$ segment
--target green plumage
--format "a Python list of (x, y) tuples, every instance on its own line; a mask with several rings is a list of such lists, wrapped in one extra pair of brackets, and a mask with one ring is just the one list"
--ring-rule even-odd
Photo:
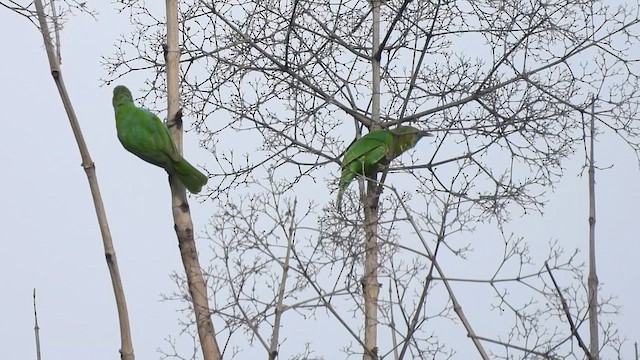
[(117, 134), (120, 141), (124, 148), (145, 161), (163, 168), (171, 175), (177, 177), (191, 193), (198, 193), (207, 182), (208, 178), (184, 159), (178, 152), (164, 123), (155, 115), (148, 110), (134, 105), (131, 93), (125, 86), (115, 86), (113, 94), (113, 105), (115, 113)]
[(341, 166), (342, 169), (338, 192), (337, 205), (340, 206), (342, 199), (343, 193), (350, 183), (358, 174), (368, 176), (384, 169), (387, 164), (407, 150), (415, 146), (422, 137), (432, 135), (413, 127), (409, 126), (399, 126), (391, 130), (385, 129), (373, 130), (356, 141), (348, 148), (344, 156)]

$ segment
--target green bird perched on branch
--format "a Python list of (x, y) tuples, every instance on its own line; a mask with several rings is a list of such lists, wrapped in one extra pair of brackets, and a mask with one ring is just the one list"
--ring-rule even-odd
[(391, 130), (387, 129), (380, 129), (374, 130), (365, 135), (350, 145), (345, 154), (341, 165), (342, 171), (339, 186), (337, 201), (337, 206), (340, 207), (344, 192), (350, 183), (358, 174), (368, 176), (372, 176), (375, 172), (383, 170), (387, 164), (407, 150), (415, 146), (422, 137), (433, 135), (429, 133), (410, 126), (399, 126)]
[(181, 156), (172, 140), (167, 128), (159, 118), (148, 110), (134, 105), (131, 92), (124, 86), (115, 86), (113, 93), (113, 105), (115, 113), (117, 134), (120, 141), (125, 149), (147, 162), (163, 168), (171, 175), (177, 177), (186, 188), (192, 193), (198, 193), (207, 182), (208, 178), (188, 162)]

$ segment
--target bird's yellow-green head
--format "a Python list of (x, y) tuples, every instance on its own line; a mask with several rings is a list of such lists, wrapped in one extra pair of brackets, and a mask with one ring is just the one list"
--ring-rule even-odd
[(114, 108), (118, 105), (120, 104), (133, 102), (132, 94), (128, 88), (122, 85), (121, 85), (114, 87), (113, 94), (113, 98), (112, 103), (114, 107)]
[(409, 149), (415, 146), (420, 139), (427, 136), (433, 136), (429, 133), (411, 126), (399, 126), (392, 130), (392, 131), (396, 137), (395, 145), (393, 150), (396, 156)]

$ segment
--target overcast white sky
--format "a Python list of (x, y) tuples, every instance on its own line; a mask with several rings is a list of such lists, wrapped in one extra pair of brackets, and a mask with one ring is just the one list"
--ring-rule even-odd
[[(3, 133), (0, 150), (5, 160), (0, 185), (3, 190), (0, 223), (0, 276), (3, 296), (0, 301), (0, 359), (35, 359), (31, 290), (37, 288), (43, 359), (113, 359), (118, 357), (119, 339), (115, 306), (99, 233), (87, 182), (66, 116), (50, 74), (40, 34), (23, 18), (0, 8), (0, 32), (3, 36), (4, 55), (0, 59), (0, 81), (2, 85)], [(164, 339), (179, 332), (175, 303), (160, 302), (160, 294), (175, 291), (168, 274), (181, 269), (170, 209), (169, 188), (163, 171), (143, 163), (122, 148), (116, 137), (111, 100), (111, 88), (99, 87), (99, 78), (105, 76), (100, 57), (111, 53), (116, 36), (128, 32), (129, 21), (126, 15), (118, 15), (107, 2), (95, 2), (100, 15), (97, 22), (85, 16), (70, 19), (62, 34), (63, 75), (96, 167), (124, 282), (131, 320), (136, 357), (140, 359), (158, 358), (157, 347), (165, 347)], [(599, 278), (603, 287), (602, 294), (614, 295), (623, 307), (616, 322), (622, 334), (630, 339), (623, 349), (628, 358), (632, 358), (633, 342), (640, 338), (640, 286), (638, 205), (640, 201), (640, 172), (634, 155), (629, 148), (609, 137), (604, 137), (597, 146), (598, 164), (613, 168), (597, 173), (597, 222)], [(567, 175), (550, 199), (545, 218), (534, 216), (516, 220), (510, 227), (542, 242), (555, 238), (567, 249), (578, 247), (586, 251), (587, 217), (587, 179), (578, 176), (580, 159), (568, 165)], [(208, 153), (197, 147), (196, 139), (187, 134), (185, 145), (186, 158), (197, 164), (206, 161)], [(191, 202), (196, 231), (201, 230), (212, 211), (207, 205)], [(140, 78), (128, 77), (125, 82), (135, 89)]]

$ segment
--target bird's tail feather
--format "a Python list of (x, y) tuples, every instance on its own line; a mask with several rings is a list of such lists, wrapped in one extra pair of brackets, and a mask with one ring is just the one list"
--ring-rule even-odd
[(207, 182), (208, 180), (207, 176), (202, 173), (183, 158), (178, 162), (174, 164), (173, 173), (191, 193), (197, 194)]

